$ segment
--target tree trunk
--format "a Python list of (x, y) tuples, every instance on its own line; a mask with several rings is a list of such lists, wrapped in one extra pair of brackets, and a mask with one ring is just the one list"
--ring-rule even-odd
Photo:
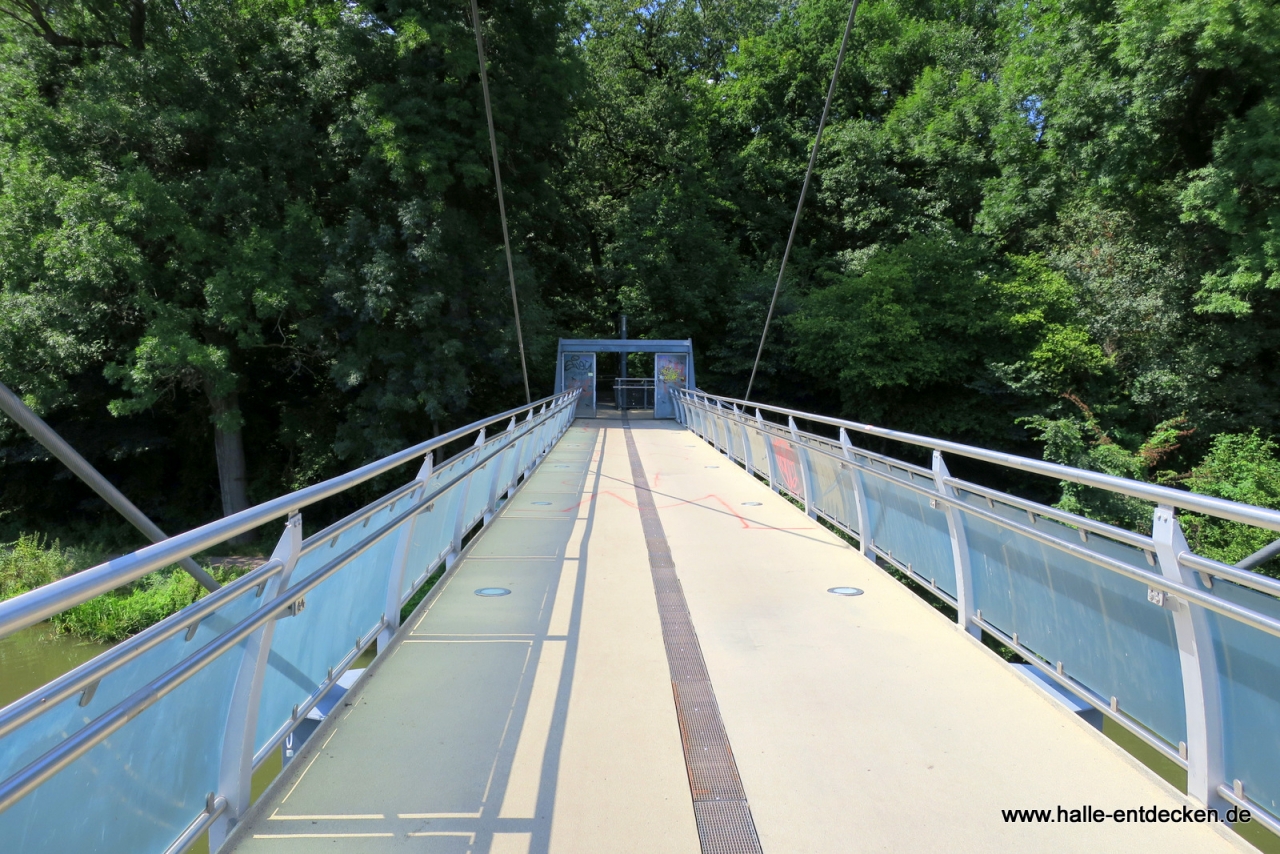
[(142, 52), (145, 48), (146, 16), (145, 0), (133, 0), (131, 6), (130, 25), (129, 30), (131, 47), (138, 52)]
[[(247, 472), (244, 451), (238, 396), (234, 391), (224, 395), (215, 395), (211, 390), (208, 394), (214, 421), (214, 439), (223, 513), (226, 517), (249, 507), (246, 488)], [(242, 545), (252, 540), (252, 534), (243, 534), (229, 541), (233, 545)], [(235, 423), (234, 429), (227, 427), (228, 422)]]

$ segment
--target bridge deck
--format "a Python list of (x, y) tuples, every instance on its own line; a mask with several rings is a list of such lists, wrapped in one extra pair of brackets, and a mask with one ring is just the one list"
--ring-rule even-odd
[[(228, 850), (269, 854), (318, 851), (369, 852), (698, 852), (700, 845), (650, 558), (663, 553), (651, 525), (643, 528), (644, 477), (680, 581), (762, 848), (767, 852), (930, 851), (1231, 851), (1245, 846), (1213, 825), (1015, 824), (1002, 821), (1001, 808), (1183, 806), (1184, 799), (829, 532), (673, 422), (631, 422), (632, 451), (621, 421), (579, 421), (447, 576), (426, 613), (406, 628), (240, 827)], [(834, 585), (857, 585), (866, 595), (846, 598), (825, 592)], [(510, 588), (509, 596), (483, 599), (472, 592), (487, 585)]]

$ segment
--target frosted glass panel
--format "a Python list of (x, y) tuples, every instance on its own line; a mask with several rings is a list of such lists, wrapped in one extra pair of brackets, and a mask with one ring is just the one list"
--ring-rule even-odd
[(751, 457), (751, 466), (754, 471), (766, 477), (769, 475), (769, 464), (766, 445), (766, 439), (761, 431), (754, 427), (748, 426), (746, 433)]
[(923, 486), (919, 478), (894, 468), (895, 476), (882, 464), (883, 473), (858, 472), (866, 500), (870, 541), (880, 550), (924, 578), (934, 580), (939, 588), (954, 597), (956, 593), (955, 569), (945, 512), (940, 503), (937, 508), (931, 507), (929, 497), (901, 484), (908, 477)]
[(205, 808), (206, 794), (216, 790), (228, 704), (243, 655), (243, 643), (230, 650), (0, 815), (0, 836), (4, 850), (34, 854), (93, 851), (97, 854), (132, 854), (163, 851)]
[(824, 454), (810, 453), (811, 485), (813, 489), (812, 503), (823, 513), (839, 522), (851, 531), (858, 533), (856, 502), (851, 470), (843, 466), (840, 461)]
[(1147, 586), (966, 512), (963, 516), (970, 555), (975, 604), (985, 619), (1007, 634), (1018, 633), (1020, 642), (1049, 661), (1063, 663), (1065, 673), (1103, 698), (1116, 697), (1122, 710), (1174, 745), (1186, 738), (1180, 664), (1171, 612), (1147, 602)]
[[(1280, 726), (1280, 639), (1211, 612), (1206, 612), (1212, 632), (1222, 688), (1226, 780), (1242, 780), (1246, 796), (1280, 818)], [(1211, 592), (1222, 598), (1280, 620), (1280, 602), (1264, 594), (1216, 578)]]
[(260, 750), (275, 733), (290, 720), (293, 706), (301, 704), (319, 689), (329, 670), (355, 648), (357, 639), (371, 632), (383, 616), (388, 578), (400, 532), (407, 524), (406, 520), (306, 595), (306, 608), (297, 615), (277, 620), (264, 683), (255, 742), (255, 751)]
[[(81, 694), (76, 693), (0, 739), (0, 780), (15, 773), (94, 719), (211, 642), (214, 638), (252, 613), (261, 602), (256, 586), (242, 583), (227, 588), (227, 601), (214, 612), (202, 620), (193, 637), (188, 641), (184, 630), (102, 677), (90, 701), (84, 706), (79, 705)], [(175, 618), (170, 618), (118, 647), (117, 652), (137, 646), (172, 624)]]

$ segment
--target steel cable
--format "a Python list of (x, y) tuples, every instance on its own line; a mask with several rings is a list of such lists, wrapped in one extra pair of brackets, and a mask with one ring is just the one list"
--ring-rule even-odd
[(859, 5), (859, 0), (853, 0), (834, 68), (805, 175), (802, 189), (784, 252), (757, 353), (753, 366), (744, 400), (749, 400), (770, 324), (774, 314), (780, 289), (816, 161), (822, 135), (829, 112), (839, 73), (842, 65), (857, 9)]
[(512, 253), (501, 178), (497, 145), (487, 78), (486, 62), (477, 0), (471, 0), (471, 7), (479, 64), (479, 74), (483, 95), (497, 194), (516, 328), (517, 339), (527, 404), (532, 402), (521, 326)]

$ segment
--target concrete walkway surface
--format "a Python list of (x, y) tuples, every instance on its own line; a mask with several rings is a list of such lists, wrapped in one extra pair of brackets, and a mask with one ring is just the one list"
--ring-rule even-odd
[[(624, 430), (631, 429), (764, 852), (1144, 852), (1204, 854), (1253, 849), (1218, 825), (1006, 823), (1002, 809), (1182, 807), (1186, 800), (833, 534), (675, 422), (579, 420), (440, 582), (425, 611), (411, 621), (253, 810), (226, 850), (251, 853), (416, 851), (431, 854), (656, 854), (701, 851), (668, 661)], [(864, 589), (862, 597), (839, 597), (826, 591), (842, 584)], [(475, 595), (484, 586), (511, 589), (498, 598)]]

